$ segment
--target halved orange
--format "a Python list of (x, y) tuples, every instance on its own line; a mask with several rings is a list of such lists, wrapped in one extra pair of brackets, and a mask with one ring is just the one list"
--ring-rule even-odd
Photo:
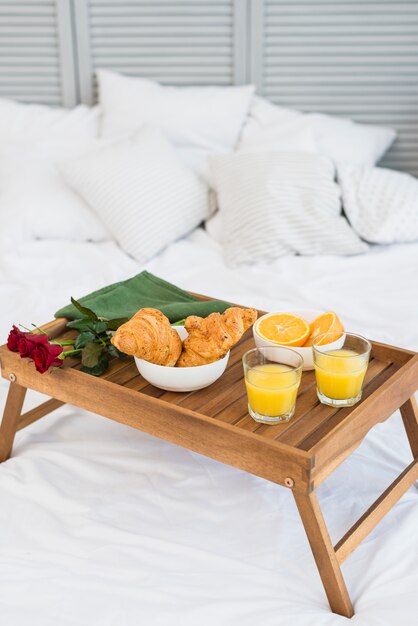
[(293, 347), (303, 346), (311, 331), (308, 323), (300, 317), (289, 313), (276, 313), (268, 316), (261, 320), (257, 327), (257, 333), (265, 339), (284, 346)]
[(336, 333), (332, 340), (326, 337), (319, 341), (318, 345), (322, 345), (338, 339), (344, 333), (344, 327), (335, 312), (330, 311), (322, 314), (315, 319), (310, 325), (310, 334), (308, 339), (305, 344), (305, 346), (311, 346), (314, 339), (319, 335), (326, 333)]

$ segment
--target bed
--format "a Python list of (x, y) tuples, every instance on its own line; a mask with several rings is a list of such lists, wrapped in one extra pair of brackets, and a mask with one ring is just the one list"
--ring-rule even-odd
[[(13, 459), (2, 465), (0, 478), (2, 543), (1, 605), (5, 621), (25, 624), (28, 614), (39, 616), (39, 623), (134, 623), (140, 617), (145, 624), (263, 623), (336, 624), (344, 619), (330, 613), (295, 507), (282, 488), (145, 435), (67, 406), (18, 436)], [(376, 248), (366, 256), (337, 259), (292, 257), (281, 259), (270, 267), (230, 270), (225, 267), (219, 245), (200, 228), (147, 264), (145, 268), (190, 290), (200, 291), (269, 310), (282, 306), (327, 306), (343, 311), (348, 327), (379, 340), (418, 350), (417, 307), (411, 286), (418, 271), (418, 245), (412, 244)], [(78, 295), (142, 270), (113, 243), (96, 244), (36, 242), (1, 259), (1, 328), (8, 328), (16, 319), (43, 323), (72, 294)], [(417, 522), (417, 490), (411, 490), (346, 563), (343, 569), (356, 609), (355, 620), (360, 624), (415, 623), (417, 566), (414, 534)], [(410, 453), (397, 416), (375, 428), (362, 445), (320, 489), (320, 500), (333, 537), (337, 538), (353, 523), (409, 460)], [(4, 403), (7, 387), (3, 380), (1, 398)], [(39, 402), (33, 393), (27, 404)], [(59, 281), (55, 272), (59, 253)], [(239, 535), (227, 529), (240, 527)]]
[[(67, 405), (17, 436), (13, 457), (0, 467), (0, 605), (3, 622), (18, 626), (88, 625), (221, 626), (338, 625), (345, 619), (331, 613), (293, 501), (282, 487)], [(284, 256), (272, 262), (233, 268), (226, 266), (221, 246), (201, 225), (145, 263), (137, 262), (112, 241), (93, 242), (35, 239), (0, 249), (0, 327), (3, 337), (12, 323), (41, 324), (69, 300), (146, 269), (184, 288), (265, 310), (319, 308), (340, 311), (347, 328), (376, 340), (418, 351), (418, 303), (416, 280), (418, 273), (418, 243), (371, 246), (367, 253), (353, 256)], [(81, 98), (90, 103), (95, 98), (92, 71), (97, 64), (141, 74), (179, 84), (193, 84), (198, 78), (193, 65), (181, 64), (182, 52), (171, 64), (163, 49), (150, 54), (148, 37), (141, 32), (140, 20), (145, 16), (151, 31), (163, 13), (173, 46), (180, 46), (179, 17), (192, 28), (199, 22), (209, 60), (223, 37), (213, 75), (203, 57), (203, 83), (244, 83), (249, 76), (259, 82), (259, 89), (274, 99), (283, 77), (277, 73), (279, 49), (267, 49), (265, 65), (260, 49), (281, 33), (280, 18), (288, 16), (288, 29), (297, 22), (302, 3), (266, 2), (264, 18), (256, 2), (217, 2), (206, 9), (197, 1), (181, 2), (181, 17), (173, 10), (174, 3), (121, 3), (119, 20), (109, 2), (42, 3), (42, 11), (31, 2), (16, 14), (4, 9), (20, 37), (25, 33), (24, 15), (40, 10), (32, 35), (35, 49), (43, 32), (53, 42), (60, 41), (51, 78), (41, 71), (38, 79), (8, 92), (8, 78), (0, 79), (0, 94), (32, 101), (72, 105)], [(361, 626), (415, 626), (418, 609), (418, 490), (412, 488), (344, 564), (343, 571), (356, 611), (352, 622)], [(349, 459), (319, 488), (319, 499), (333, 539), (339, 538), (410, 461), (410, 451), (397, 414), (374, 429)], [(389, 153), (389, 166), (416, 172), (413, 101), (401, 89), (399, 102), (377, 103), (374, 113), (360, 98), (346, 105), (357, 119), (398, 124), (402, 146)], [(320, 100), (306, 106), (338, 113), (341, 96), (324, 91)], [(296, 72), (302, 83), (290, 85), (287, 105), (303, 106), (308, 97), (300, 92), (307, 75)], [(385, 37), (391, 2), (369, 7)], [(413, 3), (402, 6), (401, 34), (416, 27), (407, 22)], [(325, 24), (334, 24), (335, 16), (326, 3), (319, 3)], [(26, 76), (30, 62), (17, 55), (18, 76)], [(0, 379), (0, 411), (4, 406), (8, 384)], [(141, 56), (129, 37), (144, 37)], [(36, 393), (28, 393), (27, 408), (40, 403)], [(328, 67), (323, 56), (319, 56), (316, 72)], [(380, 48), (363, 71), (375, 67)], [(116, 56), (102, 42), (109, 35)], [(337, 17), (342, 15), (342, 3), (335, 3)], [(253, 38), (251, 47), (243, 39), (243, 33)], [(345, 54), (356, 44), (349, 40)], [(391, 80), (384, 86), (393, 94)], [(296, 26), (306, 33), (303, 21)], [(388, 93), (377, 91), (384, 101)], [(258, 58), (250, 59), (249, 48)]]

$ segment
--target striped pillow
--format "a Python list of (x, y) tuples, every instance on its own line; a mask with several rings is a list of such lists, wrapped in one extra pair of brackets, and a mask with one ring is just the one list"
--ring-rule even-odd
[(204, 183), (182, 163), (172, 147), (160, 133), (151, 129), (144, 129), (134, 137), (113, 143), (106, 143), (98, 150), (61, 165), (61, 171), (69, 185), (76, 190), (99, 216), (122, 249), (143, 264), (173, 241), (185, 235), (192, 230), (209, 215), (208, 190)]
[(349, 255), (365, 252), (368, 247), (351, 228), (341, 213), (340, 189), (334, 181), (334, 167), (328, 159), (314, 154), (294, 152), (238, 153), (210, 158), (210, 164), (215, 183), (223, 228), (223, 245), (227, 263), (232, 266), (261, 261), (268, 261), (287, 254), (316, 255), (320, 254), (339, 255)]

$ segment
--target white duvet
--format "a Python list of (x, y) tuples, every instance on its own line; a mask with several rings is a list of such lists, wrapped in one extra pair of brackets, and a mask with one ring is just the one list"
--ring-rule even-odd
[[(12, 459), (0, 466), (0, 623), (15, 626), (321, 626), (344, 624), (346, 619), (331, 613), (290, 492), (281, 487), (76, 408), (67, 405), (17, 435)], [(144, 266), (151, 271), (188, 289), (270, 310), (311, 307), (340, 311), (347, 327), (375, 339), (418, 350), (418, 244), (374, 248), (369, 254), (355, 257), (283, 257), (271, 265), (227, 270), (218, 245), (199, 229)], [(98, 244), (35, 242), (0, 257), (0, 330), (3, 340), (11, 323), (38, 324), (50, 319), (54, 311), (70, 299), (143, 270), (112, 243)], [(418, 610), (418, 490), (412, 488), (342, 567), (357, 612), (351, 624), (366, 626), (416, 626)], [(355, 453), (321, 487), (318, 494), (334, 542), (338, 539), (412, 458), (397, 414), (373, 430)], [(7, 386), (3, 378), (0, 386), (1, 406), (5, 401)], [(35, 405), (41, 398), (30, 393), (27, 406)]]

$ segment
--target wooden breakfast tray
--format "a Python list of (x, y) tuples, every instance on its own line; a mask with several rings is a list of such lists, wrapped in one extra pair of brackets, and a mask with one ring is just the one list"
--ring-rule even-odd
[[(362, 401), (353, 407), (338, 409), (320, 404), (317, 399), (314, 372), (303, 372), (295, 414), (289, 423), (270, 426), (257, 423), (248, 414), (241, 358), (245, 351), (255, 346), (249, 330), (232, 350), (228, 366), (223, 376), (211, 386), (199, 391), (184, 393), (166, 392), (151, 386), (139, 375), (132, 358), (111, 361), (109, 370), (99, 379), (79, 371), (79, 360), (67, 359), (63, 367), (42, 375), (36, 372), (33, 363), (8, 350), (5, 345), (0, 348), (1, 375), (11, 383), (0, 431), (0, 462), (10, 457), (16, 432), (36, 421), (66, 402), (99, 414), (287, 487), (293, 493), (332, 611), (348, 617), (353, 616), (353, 609), (340, 569), (341, 564), (418, 478), (418, 412), (413, 395), (418, 387), (418, 353), (374, 342)], [(399, 407), (414, 459), (334, 547), (331, 542), (315, 493), (316, 488), (353, 452), (373, 426), (389, 417)], [(21, 414), (27, 388), (47, 394), (51, 399), (31, 411)], [(53, 338), (72, 338), (76, 332), (66, 330), (66, 320), (58, 319), (42, 327)]]

